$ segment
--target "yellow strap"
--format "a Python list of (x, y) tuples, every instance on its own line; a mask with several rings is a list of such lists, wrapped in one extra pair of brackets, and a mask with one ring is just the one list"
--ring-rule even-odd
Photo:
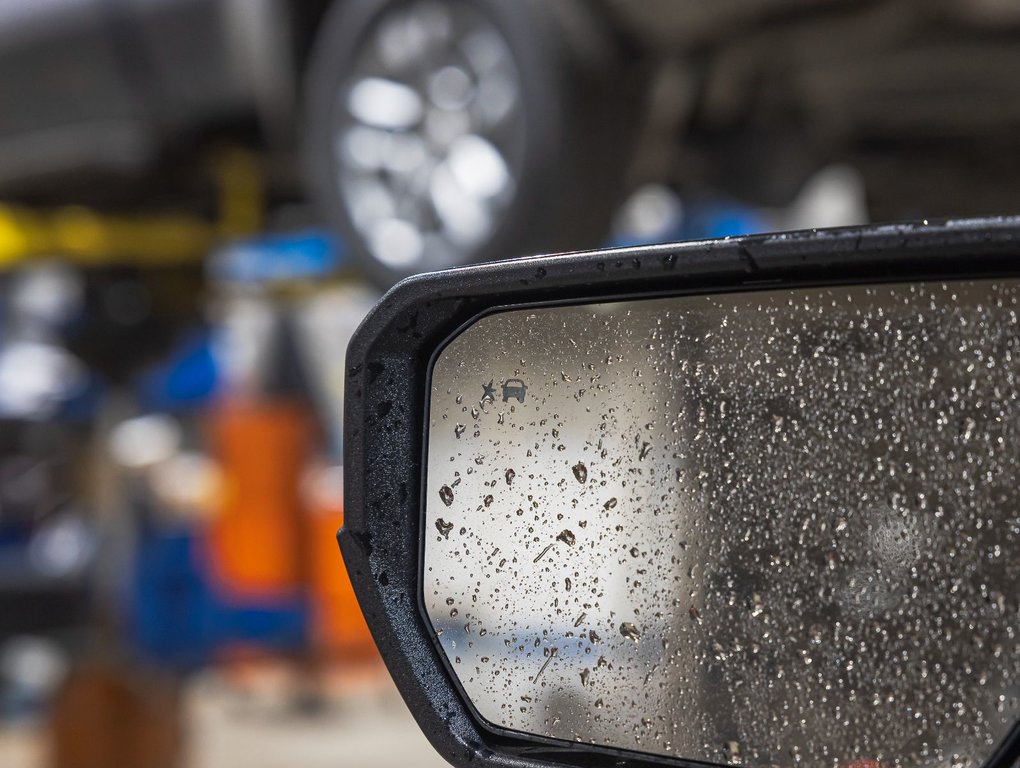
[(191, 262), (203, 259), (220, 239), (250, 235), (263, 227), (264, 187), (261, 172), (255, 159), (249, 152), (234, 149), (220, 152), (214, 159), (213, 166), (219, 189), (218, 222), (211, 222), (197, 216), (183, 213), (167, 213), (136, 215), (113, 215), (100, 213), (83, 207), (68, 207), (41, 211), (21, 206), (0, 204), (0, 270), (11, 268), (23, 262), (40, 257), (60, 257), (86, 265), (129, 263), (141, 266)]

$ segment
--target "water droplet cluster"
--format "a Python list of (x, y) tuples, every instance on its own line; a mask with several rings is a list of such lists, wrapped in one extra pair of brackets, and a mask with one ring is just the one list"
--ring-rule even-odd
[[(1020, 715), (1020, 407), (1020, 286), (1013, 280), (774, 291), (516, 311), (485, 317), (456, 338), (435, 361), (431, 396), (424, 585), (425, 607), (452, 669), (478, 712), (492, 724), (526, 733), (711, 762), (758, 766), (842, 766), (871, 759), (885, 766), (979, 766)], [(483, 397), (483, 384), (526, 383), (525, 400)]]

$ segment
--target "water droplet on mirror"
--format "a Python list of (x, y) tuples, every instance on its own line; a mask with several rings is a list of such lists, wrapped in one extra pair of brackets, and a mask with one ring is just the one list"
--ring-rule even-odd
[(548, 553), (553, 546), (553, 544), (549, 544), (535, 557), (533, 562), (537, 563)]
[(619, 629), (621, 635), (626, 638), (635, 642), (640, 641), (641, 635), (636, 625), (630, 622), (622, 622)]
[(515, 471), (512, 469), (507, 469), (505, 473), (505, 480), (507, 485), (511, 486), (514, 479), (516, 475)]
[(730, 762), (739, 764), (741, 757), (741, 751), (740, 744), (736, 741), (730, 741), (726, 742), (726, 746)]
[(569, 546), (573, 547), (575, 543), (576, 539), (574, 534), (570, 530), (566, 529), (556, 536), (557, 540), (563, 542)]
[(439, 490), (439, 495), (444, 504), (448, 507), (452, 505), (454, 498), (454, 493), (452, 489), (449, 485), (443, 485)]
[(454, 526), (453, 523), (446, 522), (443, 518), (437, 518), (435, 525), (438, 531), (442, 534), (444, 538), (448, 538), (450, 533)]
[(751, 616), (756, 617), (760, 616), (763, 611), (763, 601), (761, 595), (755, 591), (752, 596), (752, 605)]
[(573, 475), (578, 482), (583, 484), (586, 482), (588, 475), (588, 471), (586, 465), (580, 462), (572, 467)]
[(603, 504), (605, 510), (610, 510), (616, 507), (618, 502), (616, 497), (612, 497)]
[(466, 425), (458, 423), (455, 427), (454, 431), (456, 438), (460, 438), (466, 429)]

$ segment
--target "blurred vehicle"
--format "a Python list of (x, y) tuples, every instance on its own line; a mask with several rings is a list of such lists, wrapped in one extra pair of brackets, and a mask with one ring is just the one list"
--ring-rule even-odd
[(334, 0), (159, 0), (0, 0), (0, 196), (22, 200), (132, 207), (176, 194), (195, 182), (188, 170), (200, 149), (218, 141), (244, 142), (264, 150), (272, 188), (278, 197), (305, 195), (342, 232), (367, 275), (386, 285), (407, 274), (479, 260), (602, 243), (614, 210), (629, 188), (661, 180), (693, 194), (726, 194), (764, 206), (787, 203), (815, 170), (836, 160), (853, 164), (864, 175), (873, 219), (978, 214), (1020, 207), (1014, 152), (1020, 119), (1020, 86), (1012, 76), (1020, 63), (1020, 10), (1007, 0), (878, 1), (734, 0), (709, 4), (688, 0)]

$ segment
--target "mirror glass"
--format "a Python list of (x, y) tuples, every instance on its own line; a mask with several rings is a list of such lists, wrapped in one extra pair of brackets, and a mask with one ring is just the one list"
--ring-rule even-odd
[(454, 338), (437, 356), (432, 370), (424, 515), (423, 600), (438, 642), (470, 705), (492, 726), (525, 734), (714, 763), (760, 766), (974, 766), (983, 763), (1020, 715), (1020, 444), (1018, 280), (772, 290), (507, 311), (483, 317)]

